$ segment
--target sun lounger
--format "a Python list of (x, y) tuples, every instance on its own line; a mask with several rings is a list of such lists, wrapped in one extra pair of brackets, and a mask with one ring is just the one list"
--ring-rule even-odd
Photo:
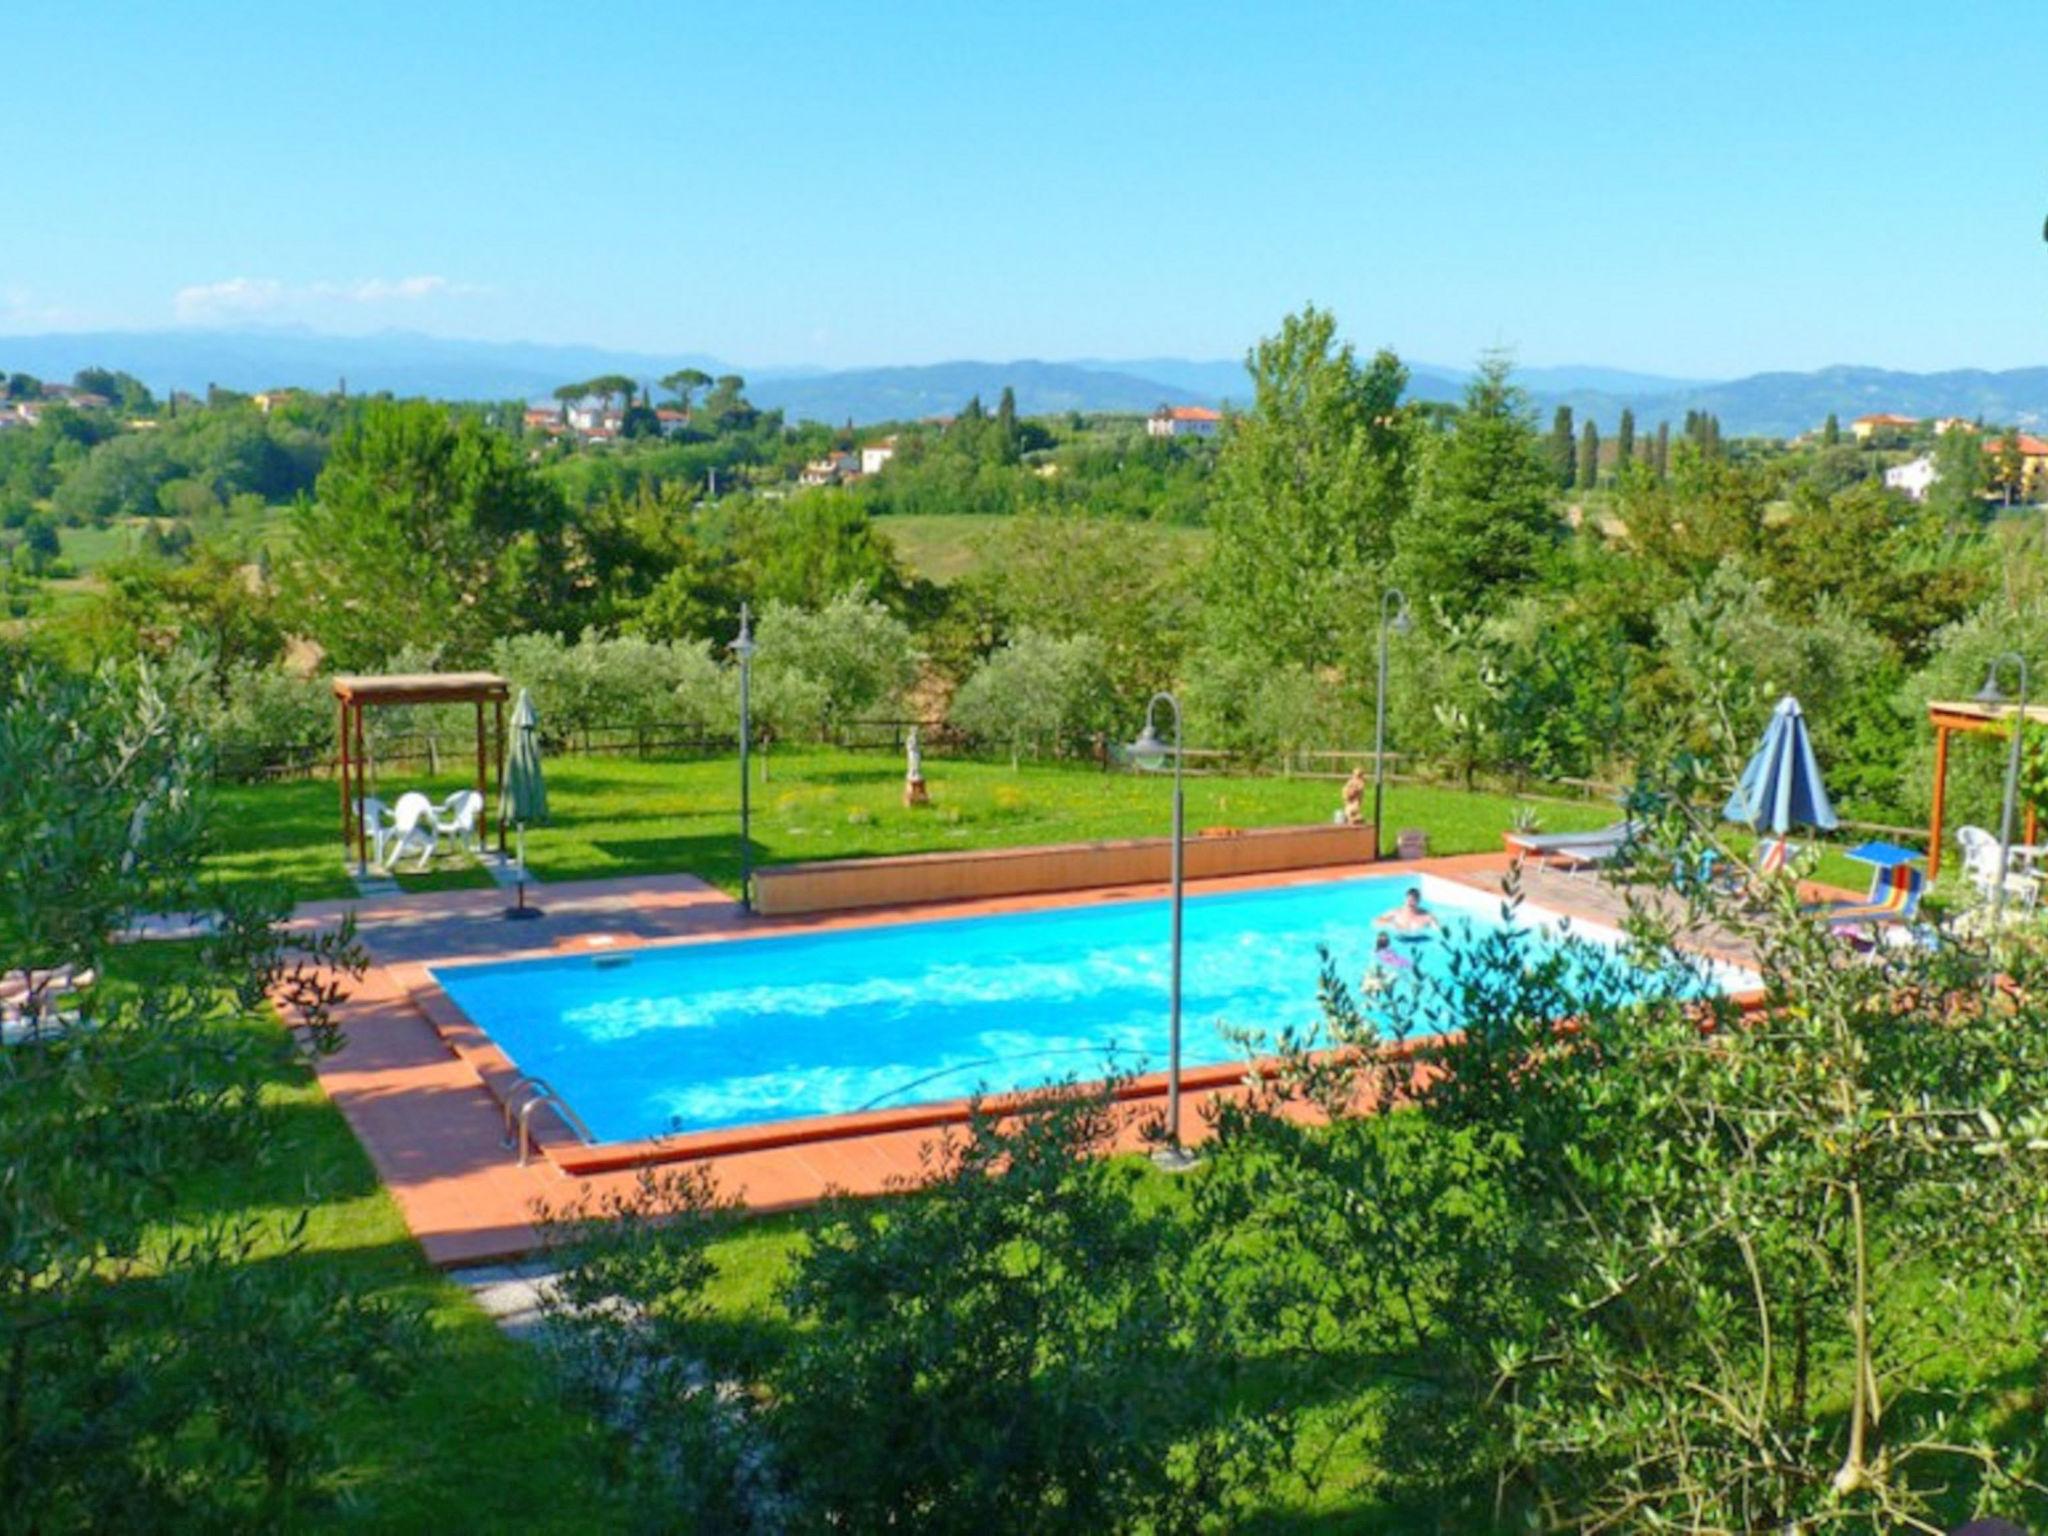
[(1575, 873), (1611, 862), (1638, 836), (1640, 830), (1635, 823), (1624, 821), (1594, 832), (1541, 835), (1511, 832), (1505, 835), (1505, 845), (1524, 856), (1561, 864)]
[(1917, 916), (1925, 882), (1923, 872), (1914, 865), (1900, 864), (1877, 871), (1867, 900), (1860, 902), (1834, 903), (1820, 908), (1818, 914), (1833, 924), (1872, 924), (1911, 923)]
[(1799, 851), (1798, 846), (1781, 837), (1768, 838), (1759, 843), (1755, 852), (1755, 873), (1760, 876), (1766, 876), (1782, 874)]

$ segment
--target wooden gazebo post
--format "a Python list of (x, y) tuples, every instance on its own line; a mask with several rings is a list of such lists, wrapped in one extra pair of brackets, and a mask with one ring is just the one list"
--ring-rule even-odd
[[(2017, 707), (2010, 705), (1989, 705), (1972, 701), (1931, 701), (1928, 706), (1929, 718), (1937, 737), (1929, 841), (1929, 881), (1939, 876), (1945, 820), (1945, 800), (1951, 735), (1957, 732), (1972, 733), (2021, 728)], [(2022, 841), (2030, 846), (2038, 841), (2038, 810), (2030, 800), (2026, 805)], [(2026, 724), (2048, 725), (2048, 707), (2028, 706), (2026, 713)]]
[(1929, 881), (1936, 879), (1940, 871), (1950, 733), (1950, 728), (1935, 716), (1936, 745), (1932, 811), (1929, 838)]

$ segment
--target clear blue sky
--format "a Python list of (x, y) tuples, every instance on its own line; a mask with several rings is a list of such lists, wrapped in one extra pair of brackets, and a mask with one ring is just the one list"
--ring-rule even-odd
[(741, 363), (850, 365), (968, 357), (1233, 356), (1305, 299), (1333, 308), (1355, 340), (1450, 364), (1503, 344), (1529, 364), (1591, 362), (1702, 376), (1850, 361), (1914, 368), (2048, 363), (2048, 130), (2043, 129), (2039, 3), (1551, 4), (1523, 3), (871, 5), (358, 3), (303, 7), (184, 2), (177, 5), (39, 5), (10, 12), (0, 36), (6, 155), (0, 196), (0, 332), (187, 324), (293, 324), (710, 352)]

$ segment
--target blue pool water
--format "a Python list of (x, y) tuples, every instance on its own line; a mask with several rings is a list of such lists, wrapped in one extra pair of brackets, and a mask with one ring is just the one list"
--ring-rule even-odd
[[(904, 1105), (1166, 1067), (1169, 910), (1160, 899), (1003, 915), (887, 924), (822, 933), (673, 945), (624, 953), (440, 968), (435, 979), (525, 1073), (547, 1078), (603, 1142)], [(1243, 1058), (1223, 1027), (1271, 1032), (1317, 1021), (1321, 945), (1353, 982), (1368, 968), (1378, 918), (1417, 884), (1447, 923), (1500, 924), (1499, 905), (1425, 877), (1365, 877), (1188, 898), (1185, 914), (1183, 1062), (1191, 1067)], [(1442, 965), (1443, 939), (1400, 944), (1424, 976)]]

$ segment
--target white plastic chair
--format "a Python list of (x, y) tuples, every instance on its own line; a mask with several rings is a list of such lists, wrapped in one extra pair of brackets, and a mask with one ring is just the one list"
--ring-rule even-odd
[(1991, 902), (2002, 885), (2008, 899), (2018, 899), (2024, 906), (2033, 907), (2038, 901), (2041, 883), (2035, 874), (2023, 870), (2024, 855), (2033, 851), (2015, 847), (2011, 870), (2003, 866), (1998, 839), (1985, 829), (1973, 825), (1958, 828), (1956, 839), (1963, 852), (1966, 876), (1984, 900)]
[(393, 811), (380, 797), (368, 796), (356, 801), (356, 809), (374, 862), (382, 863), (382, 841), (393, 826)]
[(412, 791), (401, 795), (393, 811), (391, 825), (383, 831), (378, 844), (378, 862), (389, 870), (408, 852), (416, 848), (421, 852), (416, 869), (424, 871), (438, 846), (433, 803), (422, 793)]
[(466, 789), (453, 794), (432, 811), (432, 826), (437, 836), (454, 838), (457, 846), (481, 851), (482, 837), (480, 824), (485, 803), (484, 796), (476, 789)]

